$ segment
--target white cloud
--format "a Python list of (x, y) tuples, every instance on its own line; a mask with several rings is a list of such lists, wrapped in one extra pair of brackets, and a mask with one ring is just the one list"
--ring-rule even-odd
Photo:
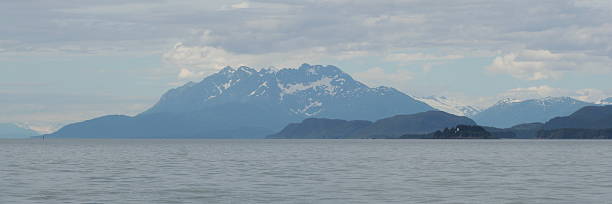
[(573, 3), (577, 6), (581, 7), (585, 7), (594, 9), (609, 10), (607, 11), (612, 10), (612, 2), (611, 2), (608, 0), (578, 0)]
[(594, 102), (598, 102), (603, 99), (610, 97), (612, 97), (612, 93), (597, 89), (582, 89), (575, 91), (576, 95), (573, 96), (578, 99), (583, 101)]
[[(475, 52), (490, 52), (501, 48), (504, 53), (510, 53), (517, 49), (548, 50), (554, 53), (582, 53), (588, 56), (607, 55), (612, 58), (612, 19), (610, 2), (605, 0), (518, 1), (497, 1), (475, 0), (466, 2), (446, 1), (338, 1), (306, 1), (292, 2), (257, 0), (228, 2), (219, 0), (201, 1), (192, 0), (178, 1), (157, 1), (135, 0), (128, 3), (118, 3), (114, 1), (90, 1), (80, 4), (60, 1), (41, 5), (26, 1), (19, 1), (10, 7), (0, 8), (0, 12), (21, 21), (13, 23), (30, 25), (28, 27), (6, 25), (10, 32), (0, 32), (0, 40), (14, 42), (11, 46), (2, 46), (0, 53), (28, 54), (33, 52), (74, 53), (101, 53), (122, 54), (128, 52), (142, 52), (157, 53), (170, 44), (190, 41), (189, 31), (205, 28), (209, 32), (205, 37), (216, 38), (209, 43), (201, 44), (239, 54), (263, 54), (289, 52), (323, 47), (328, 51), (327, 55), (337, 56), (351, 52), (360, 52), (380, 56), (399, 50), (411, 49), (417, 52), (434, 51), (440, 55), (410, 54), (403, 56), (389, 56), (390, 60), (400, 57), (409, 60), (435, 60), (456, 59), (455, 53), (470, 57)], [(368, 46), (335, 52), (346, 44), (368, 42)], [(551, 78), (550, 73), (536, 73), (526, 78)], [(65, 45), (76, 45), (78, 48), (55, 49)], [(29, 15), (19, 10), (30, 10), (38, 15)], [(247, 8), (245, 11), (227, 11)]]
[(183, 79), (198, 78), (202, 78), (200, 77), (204, 76), (204, 72), (193, 72), (188, 69), (184, 68), (182, 68), (179, 73), (178, 76), (179, 79)]
[(388, 24), (421, 24), (425, 22), (426, 21), (425, 16), (421, 15), (379, 15), (381, 16), (369, 17), (368, 17), (363, 20), (363, 24), (366, 26), (376, 26)]
[(380, 86), (388, 86), (396, 88), (403, 91), (407, 91), (406, 90), (410, 81), (413, 77), (413, 73), (406, 70), (396, 70), (393, 72), (389, 72), (379, 67), (375, 67), (366, 70), (362, 72), (359, 72), (352, 74), (356, 79), (368, 85), (373, 87)]
[[(612, 55), (611, 42), (611, 6), (608, 0), (585, 0), (531, 1), (527, 0), (505, 1), (474, 0), (466, 2), (448, 0), (436, 1), (411, 0), (407, 1), (284, 1), (254, 0), (229, 2), (220, 0), (199, 1), (195, 0), (173, 1), (158, 1), (136, 0), (125, 3), (110, 1), (89, 1), (77, 4), (59, 1), (47, 4), (39, 4), (28, 1), (18, 1), (7, 7), (0, 7), (0, 13), (21, 21), (7, 24), (11, 32), (0, 32), (0, 39), (18, 42), (21, 46), (16, 48), (3, 46), (4, 52), (25, 48), (34, 51), (78, 41), (80, 45), (96, 42), (90, 50), (99, 50), (111, 43), (119, 41), (130, 41), (117, 46), (115, 52), (128, 52), (144, 48), (158, 50), (169, 42), (185, 42), (185, 33), (192, 29), (206, 28), (228, 39), (209, 45), (237, 53), (262, 53), (292, 51), (317, 47), (333, 48), (341, 44), (356, 42), (369, 42), (373, 45), (366, 50), (371, 53), (386, 53), (390, 51), (413, 48), (418, 50), (451, 49), (449, 53), (457, 53), (456, 49), (493, 50), (501, 48), (525, 48), (537, 50), (550, 50), (560, 54), (569, 51), (581, 51), (590, 55), (605, 53)], [(228, 9), (245, 9), (249, 12), (228, 12)], [(34, 15), (17, 11), (30, 10)], [(18, 24), (26, 24), (30, 26), (13, 26)]]
[(163, 55), (164, 60), (169, 63), (185, 69), (184, 67), (188, 67), (192, 69), (196, 69), (204, 73), (209, 74), (217, 71), (226, 66), (234, 65), (233, 62), (240, 61), (239, 56), (235, 56), (221, 48), (209, 46), (186, 46), (181, 43), (179, 43), (172, 49)]
[(445, 63), (439, 62), (429, 62), (431, 63), (427, 63), (423, 64), (421, 68), (422, 68), (423, 72), (427, 72), (426, 73), (431, 71), (434, 67)]
[(282, 19), (276, 18), (263, 18), (261, 19), (254, 19), (246, 21), (245, 24), (247, 26), (254, 29), (264, 29), (273, 30), (278, 28), (282, 23), (283, 22)]
[(198, 78), (209, 75), (218, 71), (227, 66), (235, 67), (242, 66), (247, 66), (255, 68), (276, 67), (294, 67), (304, 63), (316, 63), (321, 60), (326, 59), (332, 59), (343, 60), (368, 54), (367, 52), (359, 51), (350, 51), (334, 50), (334, 54), (330, 54), (332, 51), (322, 47), (317, 47), (289, 52), (278, 52), (262, 54), (241, 54), (228, 51), (219, 47), (204, 45), (186, 45), (182, 43), (178, 43), (163, 55), (163, 59), (170, 67), (177, 68), (179, 72), (178, 78), (182, 79), (193, 78)]
[(493, 61), (487, 68), (489, 71), (508, 74), (516, 78), (528, 80), (559, 79), (564, 73), (572, 71), (607, 72), (611, 71), (612, 67), (612, 60), (605, 56), (591, 56), (581, 53), (554, 53), (548, 50), (522, 50), (518, 52), (514, 52), (496, 57)]
[(232, 3), (231, 8), (236, 9), (242, 9), (249, 8), (250, 6), (249, 2), (248, 2), (244, 1), (246, 2), (242, 2), (235, 4), (233, 4)]
[(524, 88), (516, 88), (508, 90), (500, 94), (500, 98), (509, 98), (518, 99), (522, 100), (527, 99), (541, 98), (551, 96), (555, 97), (562, 96), (567, 96), (570, 92), (559, 88), (555, 88), (548, 86), (544, 85), (542, 86), (536, 86)]
[(163, 57), (166, 62), (181, 69), (179, 77), (184, 78), (195, 76), (205, 76), (217, 71), (227, 66), (237, 67), (240, 66), (249, 66), (255, 68), (267, 67), (271, 66), (280, 67), (292, 67), (307, 62), (315, 61), (324, 56), (325, 49), (315, 48), (306, 50), (302, 50), (298, 52), (283, 53), (253, 54), (241, 54), (230, 52), (218, 47), (208, 46), (189, 46), (179, 43), (172, 49), (165, 53)]
[(411, 62), (409, 61), (429, 61), (448, 60), (462, 59), (464, 56), (460, 55), (434, 55), (419, 53), (397, 53), (393, 54), (387, 55), (385, 59), (388, 61)]
[(164, 54), (164, 60), (169, 64), (174, 67), (180, 68), (179, 78), (193, 78), (206, 76), (218, 71), (227, 66), (237, 67), (240, 66), (248, 66), (256, 68), (266, 67), (270, 66), (285, 67), (295, 66), (313, 60), (318, 57), (307, 53), (295, 54), (297, 53), (274, 53), (262, 55), (232, 53), (221, 48), (209, 46), (189, 46), (178, 43), (175, 47)]

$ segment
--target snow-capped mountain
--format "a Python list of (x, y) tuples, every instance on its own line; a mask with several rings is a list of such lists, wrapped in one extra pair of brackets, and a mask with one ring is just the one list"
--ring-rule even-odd
[(612, 97), (608, 97), (610, 98), (603, 99), (597, 102), (597, 104), (608, 105), (612, 105)]
[(371, 88), (355, 80), (337, 67), (305, 64), (296, 69), (285, 69), (277, 70), (267, 69), (257, 70), (247, 67), (232, 68), (227, 67), (197, 83), (192, 82), (166, 92), (152, 108), (134, 117), (122, 116), (107, 116), (66, 126), (50, 136), (65, 137), (205, 137), (211, 138), (260, 137), (273, 133), (291, 122), (298, 122), (306, 118), (314, 117), (350, 120), (375, 120), (400, 114), (409, 114), (433, 110), (432, 107), (392, 88), (386, 87)]
[(236, 69), (227, 67), (197, 83), (189, 83), (166, 93), (155, 106), (148, 110), (145, 114), (160, 112), (183, 112), (199, 110), (222, 104), (233, 103), (240, 103), (254, 105), (262, 107), (271, 107), (300, 118), (313, 117), (339, 118), (344, 119), (374, 120), (400, 113), (414, 113), (433, 109), (430, 106), (392, 88), (386, 87), (371, 88), (355, 80), (346, 73), (334, 66), (309, 65), (305, 64), (296, 69), (284, 69), (280, 70), (264, 69), (258, 71), (248, 67), (240, 67)]
[(425, 103), (431, 106), (436, 109), (449, 113), (460, 116), (472, 116), (480, 112), (480, 109), (473, 106), (462, 104), (457, 101), (444, 96), (430, 96), (426, 97), (420, 97), (416, 98), (416, 99)]
[(566, 116), (585, 106), (594, 105), (595, 104), (582, 101), (569, 97), (545, 97), (547, 98), (525, 100), (507, 99), (501, 100), (494, 105), (471, 117), (480, 125), (490, 126), (504, 128), (524, 123), (545, 122), (552, 118), (562, 116)]

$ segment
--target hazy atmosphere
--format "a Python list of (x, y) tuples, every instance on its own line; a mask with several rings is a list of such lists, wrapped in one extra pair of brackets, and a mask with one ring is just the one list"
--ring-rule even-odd
[(612, 95), (612, 2), (607, 0), (497, 1), (474, 0), (458, 1), (427, 1), (423, 0), (389, 1), (351, 1), (337, 0), (315, 1), (167, 1), (157, 0), (135, 1), (53, 1), (4, 1), (0, 9), (0, 101), (0, 123), (15, 123), (45, 133), (56, 130), (66, 124), (109, 114), (137, 114), (152, 106), (165, 91), (191, 81), (196, 82), (226, 66), (237, 67), (243, 65), (258, 69), (271, 67), (280, 68), (298, 68), (302, 63), (317, 64), (333, 64), (369, 86), (391, 86), (409, 95), (418, 97), (443, 96), (461, 104), (485, 108), (504, 98), (525, 99), (553, 96), (569, 96), (588, 102), (597, 102)]
[(171, 203), (479, 203), (548, 204), (610, 203), (612, 196), (612, 0), (222, 0), (8, 0), (0, 4), (0, 203), (124, 203), (128, 204)]

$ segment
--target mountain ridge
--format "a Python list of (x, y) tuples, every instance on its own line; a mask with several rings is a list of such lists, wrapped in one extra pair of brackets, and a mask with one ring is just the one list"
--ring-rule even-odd
[(612, 97), (608, 97), (610, 98), (601, 99), (601, 100), (597, 102), (597, 104), (608, 105), (612, 105)]
[(443, 96), (429, 96), (425, 97), (417, 97), (416, 99), (421, 101), (429, 105), (438, 110), (460, 116), (467, 116), (469, 117), (477, 114), (482, 110), (476, 107), (469, 105), (462, 104), (447, 97)]
[[(197, 83), (191, 83), (166, 92), (156, 104), (142, 114), (158, 112), (179, 112), (192, 111), (224, 103), (237, 101), (254, 104), (263, 104), (279, 106), (287, 110), (287, 114), (306, 117), (346, 118), (356, 120), (372, 120), (390, 115), (397, 112), (413, 113), (433, 109), (432, 107), (405, 94), (393, 88), (383, 86), (371, 88), (364, 84), (355, 80), (351, 76), (334, 66), (330, 65), (325, 66), (304, 64), (296, 69), (283, 69), (277, 70), (267, 69), (257, 70), (243, 66), (236, 69), (227, 67)], [(408, 107), (397, 104), (388, 104), (388, 101), (402, 101), (406, 103), (411, 103), (413, 107)], [(367, 98), (385, 96), (386, 100), (372, 101)], [(376, 105), (380, 105), (376, 111), (367, 111)], [(362, 108), (348, 107), (354, 111), (346, 110), (348, 106), (359, 106)], [(357, 98), (363, 99), (359, 101), (351, 101)], [(347, 118), (346, 114), (354, 114)]]
[(565, 116), (570, 114), (585, 106), (595, 105), (595, 104), (578, 100), (570, 97), (546, 97), (544, 98), (523, 100), (507, 99), (501, 100), (492, 106), (471, 117), (473, 119), (480, 125), (502, 128), (508, 128), (517, 124), (530, 123), (545, 122), (554, 117)]
[[(337, 118), (348, 120), (371, 120), (399, 114), (408, 114), (432, 110), (432, 107), (391, 87), (379, 87), (371, 88), (355, 79), (335, 66), (312, 65), (304, 64), (296, 69), (282, 69), (278, 70), (266, 69), (257, 70), (244, 66), (237, 68), (227, 67), (205, 78), (199, 82), (191, 82), (179, 87), (167, 91), (153, 107), (133, 117), (121, 116), (103, 117), (68, 125), (47, 136), (54, 137), (88, 137), (86, 136), (123, 138), (136, 137), (172, 137), (233, 138), (259, 138), (283, 128), (287, 123), (296, 122), (311, 117)], [(120, 126), (127, 131), (113, 131)], [(129, 126), (120, 124), (116, 121), (122, 121)], [(255, 129), (257, 133), (250, 131)]]
[(587, 129), (612, 129), (612, 105), (606, 105), (602, 106), (588, 106), (584, 107), (573, 113), (567, 116), (561, 117), (556, 117), (550, 120), (544, 124), (543, 129), (547, 130), (556, 129), (566, 128)]

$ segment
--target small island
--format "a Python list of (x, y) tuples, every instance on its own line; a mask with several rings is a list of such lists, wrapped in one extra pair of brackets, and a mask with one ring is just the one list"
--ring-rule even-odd
[(400, 136), (399, 140), (400, 139), (497, 139), (497, 138), (480, 126), (464, 125), (459, 125), (452, 128), (446, 128), (432, 133), (421, 135), (408, 134)]

